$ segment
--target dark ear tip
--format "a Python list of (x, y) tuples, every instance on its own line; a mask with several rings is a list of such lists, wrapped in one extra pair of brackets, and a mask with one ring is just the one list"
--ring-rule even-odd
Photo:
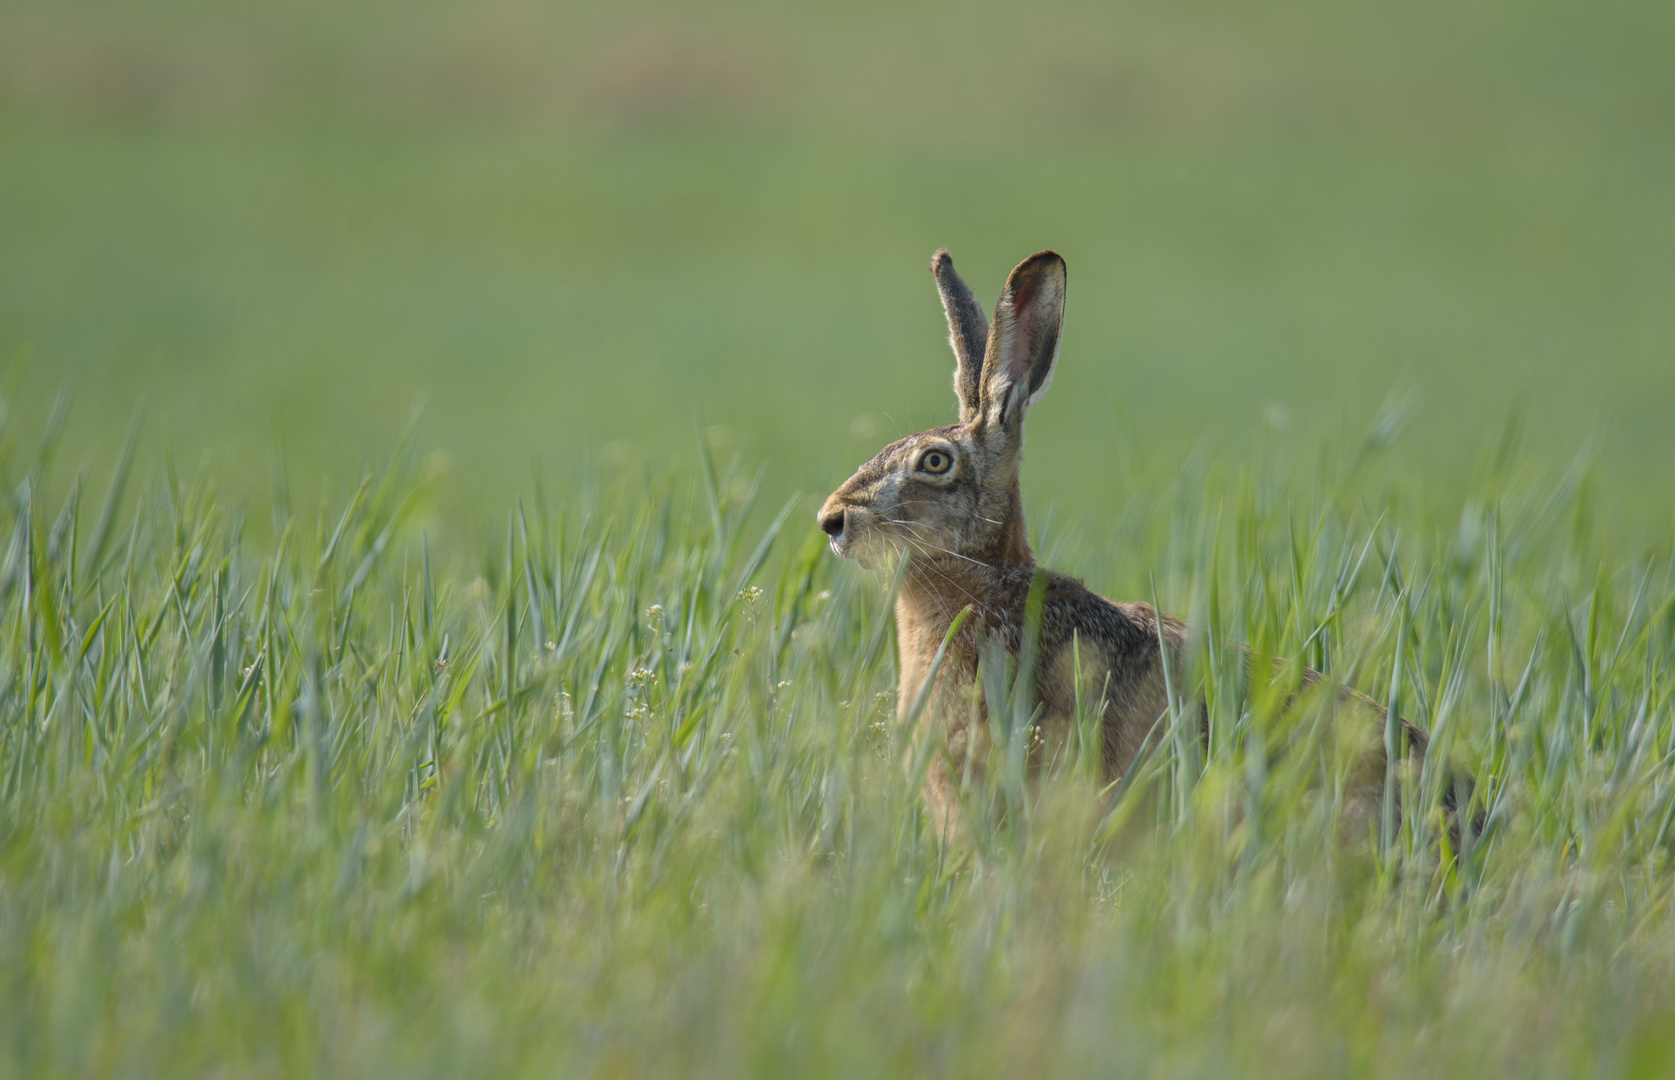
[(1034, 254), (1019, 264), (1018, 270), (1022, 270), (1026, 267), (1034, 268), (1038, 265), (1045, 265), (1050, 266), (1055, 264), (1062, 269), (1065, 265), (1065, 259), (1054, 250), (1046, 249)]
[(1019, 263), (1008, 276), (1007, 289), (1025, 288), (1030, 283), (1056, 277), (1061, 284), (1067, 276), (1065, 260), (1058, 253), (1049, 249), (1038, 252)]
[(933, 255), (931, 259), (930, 268), (934, 275), (952, 267), (952, 257), (946, 248), (939, 248)]

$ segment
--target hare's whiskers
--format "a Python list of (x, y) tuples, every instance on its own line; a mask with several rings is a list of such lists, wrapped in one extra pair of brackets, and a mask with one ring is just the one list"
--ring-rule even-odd
[[(914, 535), (909, 541), (927, 550), (926, 555), (931, 550), (950, 556), (965, 560), (979, 566), (988, 566), (981, 561), (932, 543)], [(894, 519), (883, 518), (882, 520), (891, 524), (901, 525), (914, 530), (926, 527), (921, 524)]]
[(936, 567), (932, 561), (922, 563), (915, 561), (909, 563), (909, 573), (916, 571), (921, 575), (921, 581), (933, 594), (938, 591), (934, 583), (930, 582), (924, 575), (933, 573), (969, 600), (973, 609), (985, 615), (989, 613), (988, 606), (982, 603), (979, 598), (956, 579)]

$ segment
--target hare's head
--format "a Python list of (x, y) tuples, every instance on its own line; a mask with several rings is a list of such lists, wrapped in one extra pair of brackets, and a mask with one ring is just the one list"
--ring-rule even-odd
[(1065, 261), (1053, 251), (1037, 252), (1010, 273), (990, 325), (975, 295), (958, 276), (945, 249), (934, 254), (931, 267), (941, 295), (957, 364), (953, 379), (961, 413), (956, 424), (915, 434), (886, 446), (831, 495), (818, 512), (818, 522), (838, 556), (857, 557), (863, 566), (880, 567), (890, 551), (910, 551), (920, 558), (952, 557), (994, 565), (1029, 564), (1033, 559), (1027, 543), (1018, 485), (1025, 413), (1051, 381), (1060, 335), (1066, 283)]

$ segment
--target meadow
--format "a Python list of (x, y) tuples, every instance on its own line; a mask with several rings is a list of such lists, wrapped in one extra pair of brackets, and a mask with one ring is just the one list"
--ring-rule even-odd
[[(0, 6), (0, 356), (0, 726), (0, 1076), (645, 1075), (1666, 1076), (1675, 1065), (1675, 321), (1675, 79), (1665, 5), (1048, 5), (692, 5), (11, 3)], [(896, 704), (889, 575), (834, 560), (811, 520), (819, 498), (889, 437), (952, 418), (947, 343), (925, 262), (942, 245), (989, 302), (1009, 265), (1047, 245), (1070, 260), (1067, 330), (1054, 389), (1031, 414), (1024, 487), (1037, 552), (1112, 598), (1155, 600), (1204, 631), (1191, 693), (1207, 706), (1170, 715), (1145, 760), (1111, 788), (1075, 748), (1031, 784), (1001, 768), (966, 791), (964, 838), (939, 839), (902, 761), (913, 721)], [(1339, 837), (1349, 743), (1326, 705), (1232, 679), (1211, 643), (1238, 643), (1320, 670), (1387, 703), (1432, 734), (1432, 753), (1397, 770), (1390, 835)], [(998, 752), (1026, 737), (1005, 671), (993, 678)], [(1472, 812), (1451, 830), (1441, 804), (1464, 774)]]
[[(1210, 731), (1201, 745), (1185, 709), (1121, 785), (1101, 790), (1079, 753), (1032, 786), (1000, 768), (968, 792), (966, 838), (946, 845), (930, 827), (902, 763), (908, 722), (893, 709), (891, 627), (881, 584), (835, 565), (796, 513), (751, 530), (754, 479), (704, 460), (693, 483), (518, 506), (475, 567), (440, 565), (424, 535), (401, 543), (426, 478), (405, 453), (330, 510), (287, 516), (273, 545), (255, 545), (212, 482), (158, 476), (126, 517), (119, 497), (89, 488), (59, 509), (37, 500), (26, 472), (6, 516), (4, 830), (0, 837), (0, 1004), (8, 1071), (21, 1075), (1075, 1074), (1662, 1075), (1675, 1061), (1670, 855), (1675, 804), (1675, 586), (1669, 557), (1603, 560), (1590, 543), (1580, 484), (1520, 486), (1490, 460), (1456, 532), (1403, 513), (1368, 522), (1342, 476), (1311, 488), (1194, 476), (1135, 511), (1113, 539), (1132, 564), (1119, 596), (1155, 591), (1212, 633), (1315, 664), (1390, 701), (1432, 733), (1431, 754), (1399, 773), (1400, 831), (1350, 844), (1336, 840), (1345, 764), (1328, 712), (1292, 710), (1204, 665)], [(1439, 807), (1449, 761), (1478, 777), (1471, 825), (1451, 840)], [(997, 754), (1025, 729), (997, 720)]]

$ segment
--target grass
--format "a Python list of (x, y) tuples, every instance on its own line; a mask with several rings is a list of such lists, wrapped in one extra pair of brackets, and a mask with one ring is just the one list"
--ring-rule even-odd
[[(751, 474), (701, 461), (664, 481), (520, 500), (494, 543), (441, 555), (415, 517), (426, 481), (421, 457), (406, 449), (330, 509), (285, 514), (259, 543), (213, 476), (153, 475), (125, 505), (88, 482), (49, 503), (35, 454), (8, 454), (0, 701), (0, 1056), (8, 1075), (739, 1075), (1005, 1075), (1039, 1071), (1163, 1075), (1664, 1075), (1675, 1059), (1675, 930), (1669, 869), (1675, 799), (1675, 585), (1668, 548), (1632, 558), (1601, 551), (1577, 474), (1555, 483), (1488, 455), (1448, 529), (1412, 499), (1370, 521), (1357, 455), (1326, 451), (1309, 481), (1210, 470), (1148, 493), (1109, 542), (1128, 556), (1099, 586), (1130, 597), (1149, 591), (1222, 638), (1309, 662), (1400, 707), (1433, 735), (1432, 757), (1400, 770), (1401, 828), (1386, 844), (1332, 842), (1344, 762), (1326, 710), (1286, 711), (1203, 662), (1209, 739), (1167, 738), (1120, 791), (1100, 793), (1074, 757), (1035, 786), (1001, 778), (968, 791), (969, 842), (940, 844), (902, 767), (886, 582), (831, 559), (798, 504), (759, 507)], [(1484, 823), (1454, 850), (1436, 812), (1445, 759), (1474, 771)]]

